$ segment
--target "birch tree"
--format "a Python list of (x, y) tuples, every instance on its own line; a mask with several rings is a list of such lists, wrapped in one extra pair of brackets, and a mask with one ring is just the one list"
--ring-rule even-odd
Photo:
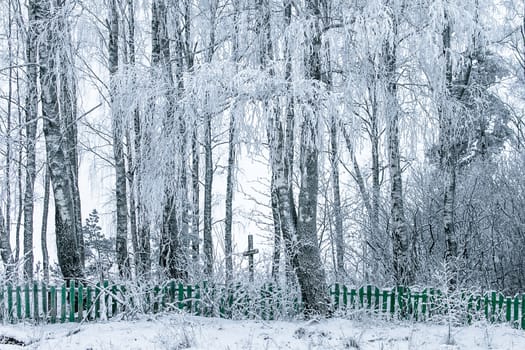
[[(65, 135), (64, 129), (72, 125), (64, 124), (68, 119), (63, 115), (59, 105), (59, 75), (56, 70), (61, 67), (57, 62), (58, 52), (62, 49), (59, 42), (63, 39), (62, 32), (67, 29), (60, 26), (56, 16), (63, 15), (58, 11), (64, 9), (63, 7), (53, 8), (48, 0), (47, 1), (30, 2), (30, 6), (36, 15), (45, 24), (42, 31), (43, 37), (39, 45), (39, 54), (40, 76), (42, 95), (42, 113), (44, 121), (44, 131), (46, 146), (47, 162), (49, 167), (55, 202), (55, 229), (58, 259), (63, 276), (67, 279), (83, 278), (83, 267), (81, 235), (81, 228), (77, 220), (80, 209), (75, 206), (78, 187), (75, 183), (77, 179), (67, 153), (73, 151), (66, 148), (72, 144), (61, 141), (71, 135)], [(69, 106), (70, 110), (76, 106)]]
[(119, 14), (117, 6), (117, 0), (111, 0), (110, 4), (109, 29), (109, 39), (108, 43), (109, 57), (108, 64), (111, 82), (110, 84), (111, 121), (112, 127), (113, 151), (115, 162), (116, 213), (117, 221), (117, 234), (116, 241), (117, 263), (120, 276), (125, 276), (129, 275), (129, 264), (127, 248), (128, 224), (127, 190), (126, 183), (126, 173), (123, 140), (123, 123), (118, 100), (116, 102), (116, 88), (114, 79), (114, 75), (118, 72), (119, 66)]

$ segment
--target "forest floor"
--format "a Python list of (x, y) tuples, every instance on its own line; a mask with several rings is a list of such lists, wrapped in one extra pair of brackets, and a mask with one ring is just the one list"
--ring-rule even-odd
[(0, 325), (0, 349), (49, 349), (102, 350), (125, 349), (165, 350), (200, 349), (210, 350), (259, 349), (318, 349), (401, 350), (405, 349), (424, 350), (476, 350), (480, 349), (505, 350), (525, 350), (525, 331), (511, 328), (507, 325), (493, 325), (482, 323), (452, 329), (453, 341), (447, 344), (448, 329), (446, 325), (400, 322), (395, 323), (367, 318), (359, 320), (350, 320), (339, 318), (308, 321), (268, 321), (246, 320), (240, 321), (182, 315), (165, 314), (132, 321), (113, 321), (79, 324), (32, 325), (28, 324), (8, 325)]

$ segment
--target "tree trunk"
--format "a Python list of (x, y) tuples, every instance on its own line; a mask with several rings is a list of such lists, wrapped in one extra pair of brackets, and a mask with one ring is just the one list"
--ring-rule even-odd
[(5, 225), (5, 220), (0, 206), (0, 255), (8, 273), (13, 271), (13, 260), (10, 242), (8, 234)]
[[(212, 228), (212, 195), (213, 173), (212, 132), (212, 112), (208, 110), (205, 115), (204, 136), (205, 168), (204, 201), (203, 243), (203, 249), (205, 261), (205, 272), (209, 279), (213, 274), (213, 251)], [(217, 7), (218, 3), (214, 0), (210, 2), (210, 9), (209, 41), (205, 59), (206, 63), (211, 63), (215, 49), (215, 37), (216, 23), (215, 25)], [(209, 105), (208, 96), (205, 103)]]
[[(133, 125), (134, 151), (133, 149), (134, 166), (132, 174), (132, 182), (130, 200), (130, 206), (132, 214), (131, 222), (133, 223), (133, 217), (135, 217), (136, 224), (134, 248), (136, 277), (139, 279), (145, 279), (149, 278), (151, 267), (151, 254), (150, 231), (146, 218), (144, 205), (141, 198), (142, 188), (141, 180), (142, 162), (142, 142), (140, 113), (137, 107), (133, 111)], [(129, 64), (134, 68), (136, 63), (135, 52), (135, 23), (134, 0), (127, 0), (128, 10), (127, 16), (128, 30), (128, 42)], [(134, 238), (132, 229), (132, 240)], [(131, 163), (128, 164), (131, 170)]]
[[(233, 265), (232, 254), (233, 250), (232, 241), (233, 198), (234, 186), (234, 174), (236, 153), (235, 136), (236, 130), (237, 102), (234, 102), (234, 105), (231, 110), (230, 115), (230, 119), (228, 135), (228, 155), (226, 189), (225, 212), (225, 241), (226, 283), (231, 283), (233, 276)], [(234, 10), (233, 19), (234, 25), (234, 29), (232, 47), (232, 60), (234, 64), (238, 64), (238, 51), (239, 41), (238, 34), (239, 30), (238, 26), (239, 14), (239, 4), (238, 0), (234, 0), (233, 4)]]
[(49, 211), (50, 191), (50, 178), (49, 171), (46, 166), (45, 172), (44, 185), (43, 213), (42, 214), (41, 239), (41, 244), (43, 264), (43, 272), (45, 284), (49, 282), (49, 257), (47, 245), (47, 231)]
[[(3, 215), (1, 215), (1, 220), (2, 230), (1, 234), (3, 243), (0, 247), (2, 250), (2, 257), (9, 271), (10, 268), (12, 254), (10, 246), (11, 212), (11, 205), (12, 201), (11, 196), (11, 171), (12, 149), (12, 139), (11, 135), (12, 129), (12, 105), (13, 93), (12, 85), (14, 60), (13, 59), (12, 44), (13, 40), (12, 35), (13, 14), (11, 13), (12, 1), (10, 0), (8, 4), (8, 35), (7, 39), (8, 49), (8, 63), (9, 67), (8, 72), (8, 85), (7, 108), (6, 143), (5, 183), (6, 199), (6, 208), (5, 223)], [(17, 241), (15, 245), (19, 251), (19, 242)], [(18, 251), (17, 252), (17, 262), (18, 260)], [(19, 163), (19, 168), (22, 166)]]
[(193, 126), (192, 141), (192, 216), (192, 255), (193, 265), (197, 266), (199, 259), (199, 246), (200, 242), (199, 233), (200, 216), (199, 209), (200, 204), (199, 165), (200, 151), (199, 147), (197, 123), (195, 122)]
[(409, 247), (408, 228), (405, 218), (401, 168), (400, 164), (399, 135), (399, 125), (400, 111), (397, 98), (397, 78), (396, 74), (397, 64), (397, 60), (396, 56), (397, 52), (397, 21), (393, 20), (394, 41), (391, 43), (385, 42), (384, 47), (384, 53), (387, 82), (386, 92), (387, 96), (386, 102), (389, 113), (386, 118), (387, 120), (387, 131), (389, 163), (390, 185), (391, 217), (391, 234), (393, 241), (393, 263), (394, 279), (398, 285), (411, 284), (414, 280), (413, 272), (411, 268), (412, 264)]
[[(67, 19), (62, 17), (65, 15), (61, 12), (57, 17), (57, 25), (64, 30), (60, 40), (68, 39), (58, 50), (59, 61), (58, 65), (59, 87), (58, 95), (59, 109), (61, 115), (61, 123), (64, 136), (64, 149), (65, 159), (68, 163), (71, 191), (73, 198), (74, 224), (78, 242), (82, 267), (85, 263), (85, 258), (83, 232), (82, 227), (80, 194), (78, 184), (78, 166), (79, 166), (77, 145), (78, 143), (78, 136), (77, 121), (78, 117), (77, 108), (77, 84), (75, 75), (73, 71), (74, 66), (70, 28)], [(66, 4), (62, 1), (59, 6), (60, 9)]]
[(445, 97), (441, 100), (443, 105), (438, 108), (440, 128), (440, 164), (445, 180), (443, 204), (443, 226), (445, 237), (445, 260), (451, 276), (450, 280), (446, 282), (451, 289), (455, 288), (457, 276), (456, 275), (457, 270), (456, 261), (458, 255), (457, 248), (457, 239), (455, 235), (454, 228), (456, 177), (457, 155), (455, 152), (452, 125), (451, 114), (448, 110), (446, 97), (450, 97), (459, 100), (462, 93), (454, 92), (453, 79), (453, 69), (451, 53), (451, 27), (445, 12), (445, 25), (442, 35), (443, 52), (445, 59), (445, 82), (446, 92)]
[(119, 105), (116, 97), (118, 93), (115, 80), (115, 75), (118, 71), (119, 67), (119, 16), (116, 0), (111, 0), (110, 5), (109, 42), (108, 47), (109, 59), (108, 64), (110, 76), (110, 93), (111, 113), (113, 152), (115, 163), (116, 221), (116, 251), (118, 271), (121, 277), (129, 277), (130, 270), (127, 247), (128, 225), (127, 191), (126, 184), (126, 173), (123, 142), (123, 131), (124, 127)]
[(343, 226), (339, 181), (339, 174), (338, 165), (339, 167), (338, 135), (337, 131), (338, 127), (336, 117), (332, 114), (330, 126), (330, 140), (331, 142), (330, 157), (332, 185), (333, 199), (333, 211), (335, 224), (336, 256), (336, 266), (338, 278), (342, 278), (345, 274), (344, 261), (344, 257), (345, 251), (344, 247)]
[(29, 27), (27, 35), (26, 60), (27, 60), (28, 87), (26, 101), (26, 164), (25, 169), (26, 173), (24, 201), (24, 256), (25, 258), (24, 267), (25, 276), (30, 282), (33, 278), (33, 264), (34, 260), (33, 253), (33, 228), (34, 196), (34, 186), (36, 174), (36, 156), (35, 149), (38, 114), (37, 67), (37, 39), (40, 33), (38, 27), (36, 15), (32, 6), (28, 7)]
[[(152, 6), (152, 15), (151, 19), (152, 33), (152, 66), (156, 69), (155, 73), (161, 81), (161, 86), (164, 91), (167, 105), (165, 114), (163, 118), (163, 135), (167, 141), (171, 134), (172, 135), (174, 127), (174, 116), (173, 75), (170, 59), (171, 50), (167, 30), (167, 10), (164, 0), (154, 0)], [(179, 246), (178, 227), (176, 217), (176, 209), (175, 190), (168, 185), (164, 185), (165, 189), (164, 207), (163, 211), (159, 252), (159, 264), (171, 278), (178, 278), (178, 269), (176, 257)], [(175, 163), (174, 159), (169, 159), (167, 166), (168, 170), (173, 170)]]
[(62, 125), (63, 121), (59, 106), (57, 79), (56, 50), (60, 49), (57, 45), (59, 38), (58, 28), (53, 23), (53, 15), (49, 1), (41, 1), (38, 5), (34, 3), (30, 4), (46, 25), (45, 37), (39, 45), (40, 61), (40, 77), (42, 89), (42, 105), (44, 124), (44, 130), (47, 158), (53, 189), (56, 209), (55, 216), (55, 228), (58, 260), (65, 280), (83, 278), (82, 246), (78, 239), (81, 235), (77, 221), (77, 214), (75, 206), (74, 174), (65, 149), (68, 145), (63, 141), (69, 135), (64, 135)]
[[(297, 275), (300, 286), (306, 314), (326, 314), (328, 305), (327, 298), (325, 275), (321, 260), (317, 232), (317, 222), (318, 166), (318, 144), (317, 140), (319, 111), (315, 97), (308, 101), (310, 110), (303, 118), (301, 129), (301, 180), (299, 196), (297, 229), (298, 241), (298, 262)], [(306, 44), (305, 60), (306, 66), (306, 78), (312, 82), (321, 82), (321, 67), (320, 52), (321, 46), (320, 9), (318, 0), (311, 0), (306, 2), (305, 14), (309, 24), (310, 35)]]
[(205, 273), (209, 279), (213, 274), (213, 252), (212, 229), (212, 193), (213, 171), (211, 129), (211, 113), (207, 113), (205, 118), (204, 133), (205, 168), (204, 200), (204, 212), (203, 235), (203, 250), (205, 261)]

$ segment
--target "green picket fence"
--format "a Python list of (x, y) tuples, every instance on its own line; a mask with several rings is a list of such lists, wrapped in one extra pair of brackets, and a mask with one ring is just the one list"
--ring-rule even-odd
[[(0, 287), (0, 322), (9, 323), (23, 321), (57, 323), (86, 321), (122, 317), (138, 312), (154, 313), (178, 310), (201, 316), (212, 316), (230, 318), (260, 318), (268, 320), (297, 316), (302, 311), (300, 293), (295, 290), (283, 290), (270, 282), (258, 287), (238, 284), (228, 287), (221, 285), (212, 286), (205, 282), (193, 285), (172, 281), (156, 286), (123, 286), (106, 282), (84, 285), (72, 282), (67, 286), (49, 286), (37, 283), (20, 286), (6, 285)], [(495, 292), (480, 294), (456, 293), (452, 296), (443, 294), (440, 290), (429, 288), (417, 292), (405, 287), (398, 287), (391, 289), (380, 289), (371, 285), (355, 288), (336, 284), (330, 287), (330, 306), (334, 313), (350, 315), (358, 313), (365, 313), (388, 319), (411, 319), (417, 321), (441, 319), (445, 316), (453, 315), (458, 322), (469, 323), (476, 320), (485, 319), (491, 322), (506, 322), (525, 330), (525, 293), (511, 297)]]
[(67, 286), (48, 286), (38, 283), (19, 286), (6, 285), (0, 288), (0, 321), (10, 323), (25, 321), (56, 323), (77, 322), (101, 319), (108, 319), (138, 312), (155, 313), (166, 311), (180, 310), (199, 316), (212, 316), (232, 318), (260, 318), (268, 320), (297, 315), (300, 311), (300, 301), (296, 293), (281, 290), (269, 282), (258, 288), (249, 287), (237, 284), (228, 288), (221, 286), (210, 286), (205, 282), (194, 285), (178, 283), (171, 281), (159, 286), (122, 286), (105, 281), (103, 284), (87, 285), (72, 282)]
[(351, 314), (361, 312), (379, 315), (386, 318), (411, 319), (417, 321), (441, 319), (445, 317), (453, 317), (455, 322), (466, 324), (476, 320), (484, 319), (490, 322), (506, 322), (525, 330), (525, 294), (519, 294), (512, 297), (493, 291), (480, 294), (457, 291), (447, 295), (438, 289), (428, 288), (421, 291), (413, 291), (406, 287), (398, 287), (391, 289), (382, 289), (369, 285), (358, 288), (349, 288), (343, 285), (335, 284), (330, 289), (332, 307), (335, 312)]

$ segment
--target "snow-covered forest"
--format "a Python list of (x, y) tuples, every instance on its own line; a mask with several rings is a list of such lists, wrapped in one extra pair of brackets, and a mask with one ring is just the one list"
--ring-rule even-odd
[[(525, 74), (525, 2), (518, 0), (4, 0), (0, 1), (0, 248), (3, 278), (17, 281), (102, 280), (164, 281), (172, 278), (193, 284), (204, 280), (226, 285), (249, 278), (249, 256), (255, 256), (254, 278), (299, 288), (306, 313), (327, 314), (328, 285), (337, 282), (352, 284), (443, 286), (450, 289), (479, 287), (512, 294), (525, 291)], [(254, 245), (246, 252), (249, 233), (254, 236)]]

